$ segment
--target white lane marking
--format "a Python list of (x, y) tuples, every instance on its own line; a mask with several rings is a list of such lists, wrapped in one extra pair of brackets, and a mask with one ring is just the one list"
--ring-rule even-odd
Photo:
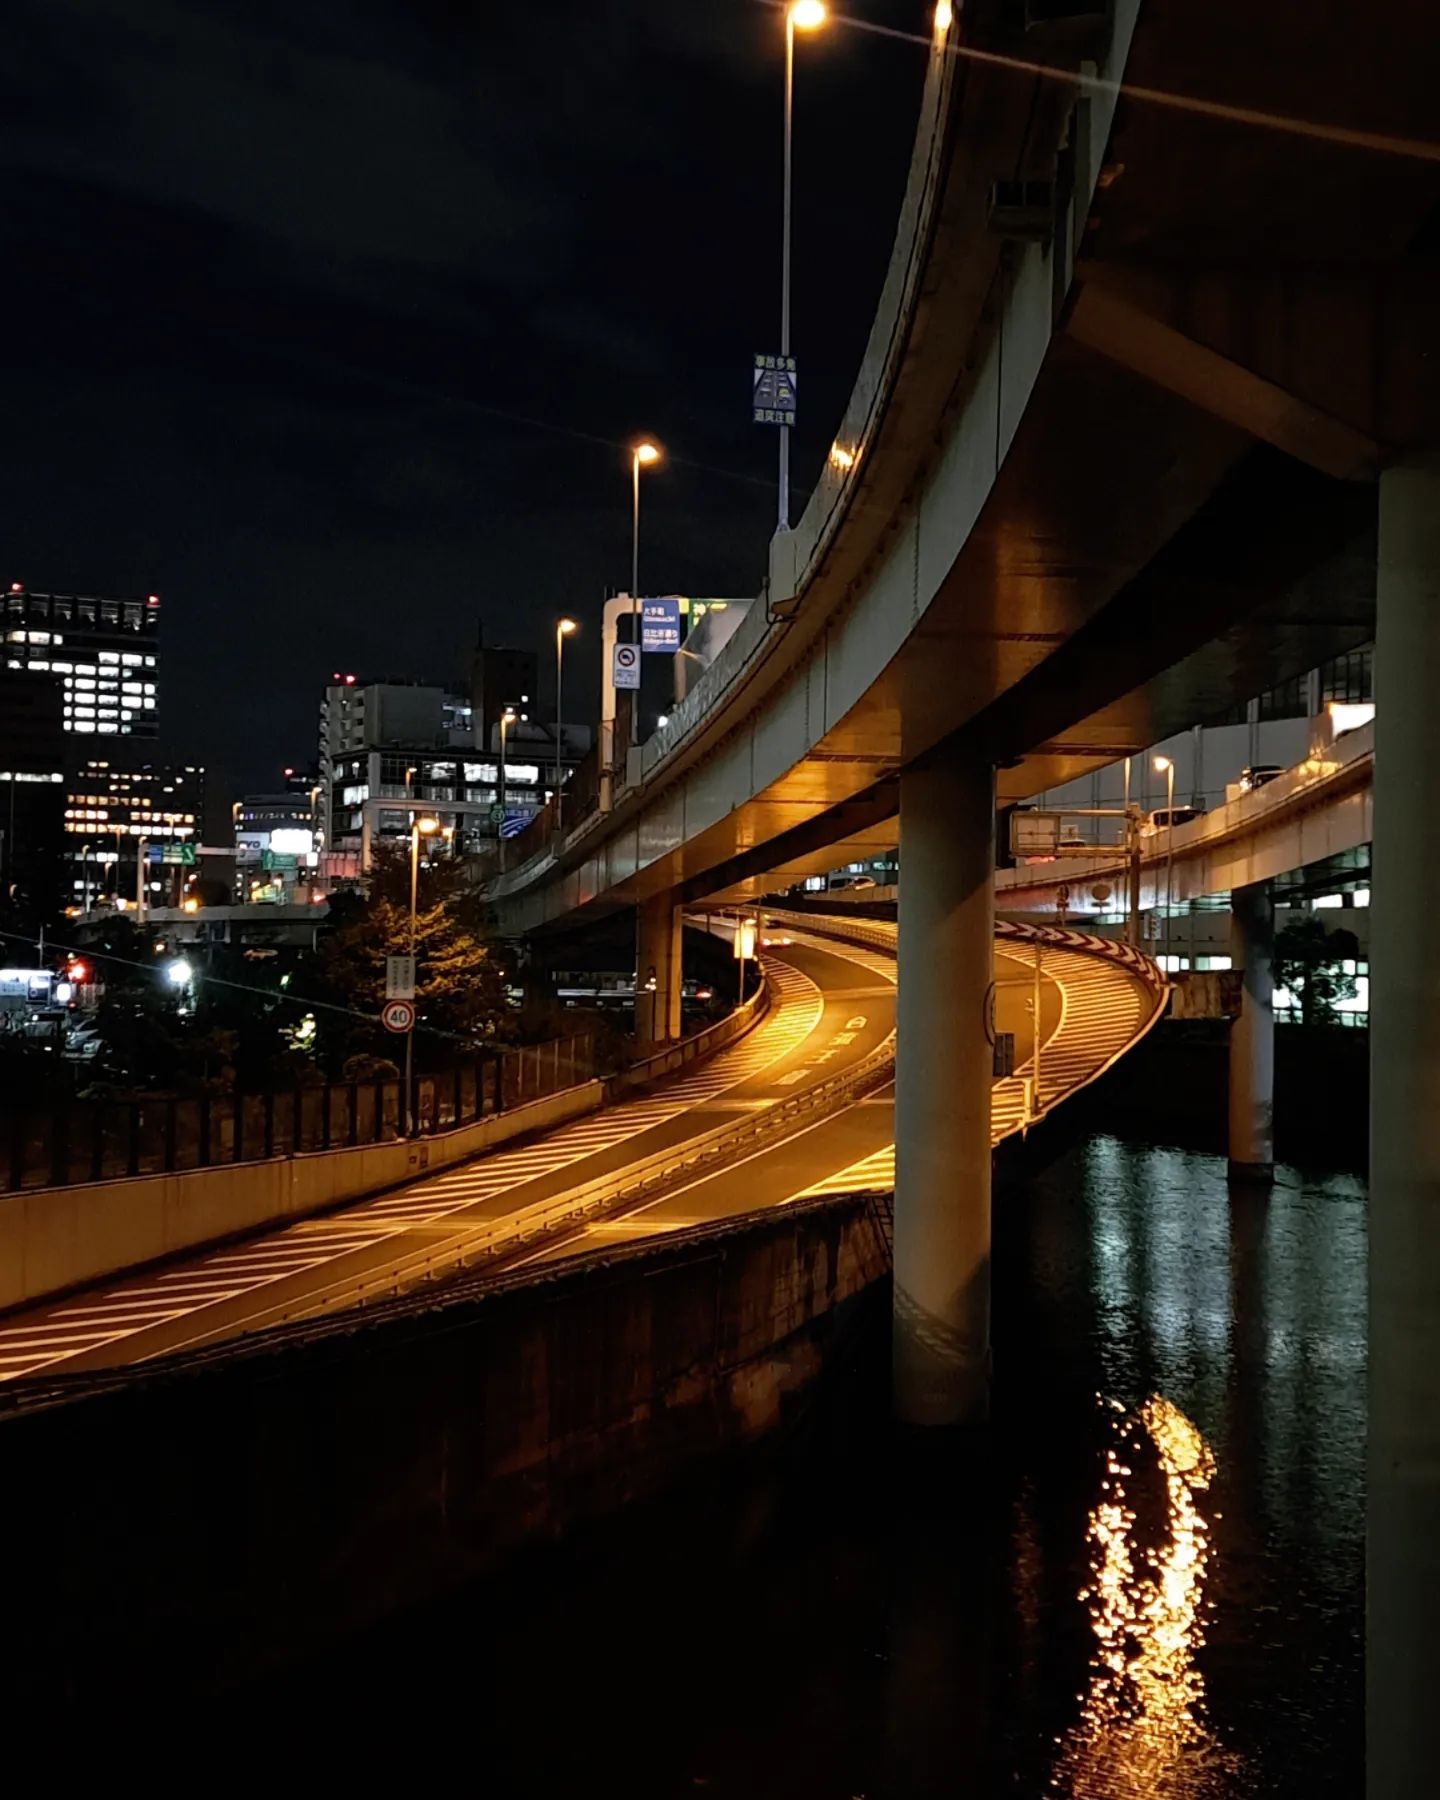
[[(545, 1144), (514, 1151), (499, 1150), (467, 1170), (420, 1178), (398, 1198), (405, 1210), (387, 1217), (381, 1210), (387, 1202), (360, 1202), (329, 1219), (297, 1221), (248, 1248), (232, 1249), (155, 1279), (176, 1283), (164, 1293), (177, 1303), (167, 1318), (180, 1318), (315, 1268), (347, 1253), (447, 1216), (503, 1191), (549, 1175), (701, 1106), (704, 1100), (743, 1085), (788, 1056), (822, 1021), (826, 1005), (818, 987), (790, 965), (768, 962), (779, 1005), (758, 1030), (695, 1073), (676, 1082), (658, 1096), (627, 1102), (559, 1129)], [(87, 1319), (113, 1305), (121, 1329), (72, 1335), (65, 1329), (75, 1322), (73, 1308), (64, 1306), (24, 1327), (29, 1357), (0, 1358), (0, 1380), (11, 1363), (26, 1363), (30, 1372), (151, 1327), (147, 1322), (124, 1328), (123, 1309), (143, 1291), (121, 1286), (109, 1294), (78, 1296), (73, 1304), (87, 1306)]]

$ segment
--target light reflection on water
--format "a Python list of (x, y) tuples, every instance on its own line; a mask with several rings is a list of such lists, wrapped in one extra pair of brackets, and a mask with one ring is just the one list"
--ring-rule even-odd
[[(1088, 1605), (1095, 1639), (1090, 1678), (1078, 1721), (1063, 1741), (1050, 1792), (1067, 1796), (1215, 1796), (1236, 1794), (1241, 1761), (1219, 1745), (1204, 1718), (1204, 1679), (1195, 1658), (1205, 1639), (1205, 1582), (1211, 1551), (1209, 1522), (1197, 1500), (1215, 1479), (1215, 1454), (1191, 1420), (1164, 1397), (1152, 1396), (1132, 1414), (1119, 1407), (1099, 1499), (1088, 1517), (1093, 1582), (1078, 1597)], [(1145, 1527), (1157, 1527), (1153, 1543)]]
[[(1229, 1184), (1223, 1157), (1101, 1136), (1041, 1173), (1007, 1217), (996, 1310), (1009, 1386), (1002, 1418), (1044, 1420), (1045, 1430), (1010, 1432), (1006, 1455), (1014, 1457), (1012, 1526), (1024, 1683), (1011, 1705), (1017, 1737), (1015, 1791), (1084, 1800), (1152, 1795), (1214, 1800), (1257, 1795), (1351, 1800), (1363, 1785), (1360, 1705), (1365, 1345), (1365, 1186), (1351, 1175), (1280, 1169), (1273, 1190)], [(1165, 1460), (1188, 1441), (1181, 1420), (1207, 1452), (1189, 1473)]]

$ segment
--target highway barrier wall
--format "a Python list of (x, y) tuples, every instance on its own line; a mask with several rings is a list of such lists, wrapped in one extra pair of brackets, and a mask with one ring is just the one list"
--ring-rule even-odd
[(162, 1259), (370, 1196), (472, 1158), (522, 1136), (554, 1128), (659, 1080), (727, 1046), (763, 1016), (769, 1000), (763, 987), (726, 1018), (613, 1077), (585, 1080), (434, 1135), (203, 1167), (181, 1171), (0, 1194), (0, 1310), (26, 1305)]
[(0, 1420), (0, 1522), (16, 1553), (7, 1587), (7, 1632), (18, 1646), (11, 1705), (107, 1702), (208, 1691), (319, 1652), (329, 1643), (494, 1568), (504, 1554), (698, 1477), (718, 1457), (753, 1445), (786, 1424), (883, 1300), (889, 1265), (886, 1218), (872, 1200), (848, 1197), (811, 1201), (609, 1253), (605, 1258), (492, 1282), (448, 1300), (402, 1300), (359, 1318), (291, 1327), (267, 1339), (110, 1377), (74, 1378), (43, 1393), (10, 1388)]

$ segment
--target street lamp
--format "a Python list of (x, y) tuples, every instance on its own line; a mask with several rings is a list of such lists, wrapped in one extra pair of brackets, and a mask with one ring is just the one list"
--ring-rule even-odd
[(506, 806), (506, 764), (508, 727), (515, 722), (517, 716), (513, 707), (506, 707), (499, 720), (500, 742), (497, 793), (497, 798), (502, 824)]
[[(662, 452), (652, 441), (644, 440), (632, 447), (632, 564), (631, 581), (632, 617), (637, 617), (639, 609), (638, 557), (639, 553), (640, 481), (640, 469), (658, 464)], [(639, 643), (638, 622), (634, 631), (635, 642)]]
[(1175, 770), (1172, 758), (1161, 755), (1152, 759), (1155, 772), (1165, 774), (1167, 783), (1167, 840), (1165, 941), (1168, 949), (1170, 930), (1170, 913), (1173, 902), (1173, 842), (1174, 820), (1174, 786)]
[[(439, 820), (432, 817), (417, 817), (412, 820), (411, 848), (409, 931), (409, 954), (412, 960), (412, 971), (417, 947), (417, 931), (419, 844), (422, 835), (431, 835), (441, 829)], [(414, 1029), (412, 1020), (411, 1029), (405, 1034), (405, 1065), (406, 1135), (413, 1136), (415, 1132), (415, 1115), (413, 1081), (413, 1045)]]
[[(784, 109), (784, 151), (780, 355), (787, 358), (790, 352), (792, 133), (793, 107), (794, 49), (796, 31), (814, 31), (825, 24), (827, 11), (821, 0), (795, 0), (786, 10)], [(790, 433), (788, 424), (779, 425), (779, 498), (778, 525), (781, 530), (789, 529)]]
[(562, 821), (561, 778), (563, 715), (563, 647), (565, 638), (579, 630), (577, 622), (565, 616), (556, 623), (556, 728), (554, 784), (555, 788), (555, 819), (557, 830)]

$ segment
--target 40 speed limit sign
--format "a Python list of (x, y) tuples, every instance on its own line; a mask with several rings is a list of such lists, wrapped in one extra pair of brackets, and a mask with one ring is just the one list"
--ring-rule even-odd
[(383, 1006), (380, 1020), (386, 1029), (394, 1033), (403, 1034), (411, 1031), (415, 1021), (415, 1008), (412, 1001), (400, 999), (392, 999)]

